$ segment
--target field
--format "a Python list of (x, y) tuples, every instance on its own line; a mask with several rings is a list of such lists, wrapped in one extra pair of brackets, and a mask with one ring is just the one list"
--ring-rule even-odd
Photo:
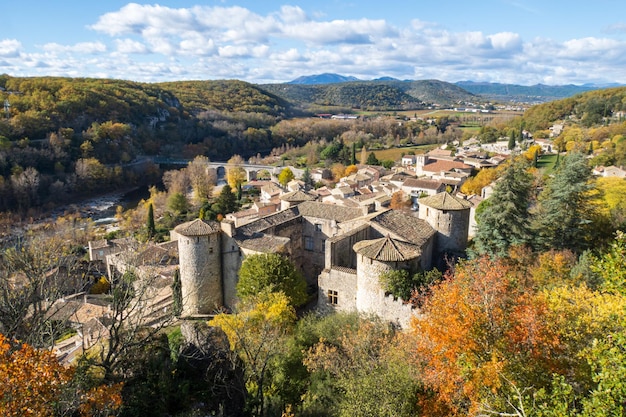
[(381, 161), (384, 160), (391, 160), (396, 161), (400, 160), (403, 154), (408, 154), (411, 150), (416, 154), (424, 153), (438, 146), (439, 145), (435, 145), (430, 144), (426, 145), (423, 145), (407, 147), (394, 148), (378, 150), (371, 150), (375, 154), (377, 159)]
[(544, 175), (549, 175), (554, 169), (557, 159), (557, 155), (553, 154), (544, 154), (539, 157), (537, 164), (537, 168), (541, 170)]

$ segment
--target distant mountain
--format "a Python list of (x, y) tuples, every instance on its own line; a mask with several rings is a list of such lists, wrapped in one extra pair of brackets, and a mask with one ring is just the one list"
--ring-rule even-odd
[(436, 80), (402, 81), (393, 79), (389, 80), (383, 80), (339, 82), (322, 84), (295, 84), (291, 83), (258, 85), (261, 89), (294, 104), (302, 108), (309, 108), (313, 106), (334, 106), (367, 110), (410, 110), (422, 108), (430, 104), (449, 105), (454, 103), (471, 101), (476, 102), (481, 101), (480, 97), (470, 93), (460, 87), (453, 84)]
[(345, 76), (337, 74), (331, 73), (325, 73), (321, 74), (304, 76), (299, 77), (287, 83), (288, 84), (300, 84), (307, 85), (326, 84), (347, 82), (354, 81), (359, 81), (359, 79), (355, 77), (351, 76)]
[(492, 83), (486, 82), (461, 81), (454, 84), (472, 93), (495, 100), (502, 101), (537, 102), (545, 102), (570, 97), (581, 93), (607, 87), (592, 84), (578, 85), (550, 85), (538, 84), (530, 86), (511, 84)]

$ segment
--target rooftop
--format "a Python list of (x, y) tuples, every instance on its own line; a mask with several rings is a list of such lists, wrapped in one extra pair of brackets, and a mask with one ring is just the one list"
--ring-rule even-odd
[(418, 245), (391, 238), (389, 235), (383, 238), (372, 240), (366, 240), (358, 242), (353, 246), (355, 252), (374, 260), (385, 262), (405, 261), (417, 258), (421, 255), (421, 250)]
[(421, 198), (417, 201), (419, 203), (438, 210), (463, 210), (471, 208), (471, 203), (461, 198), (455, 196), (447, 192), (443, 192), (432, 196)]
[(211, 221), (207, 222), (201, 219), (196, 219), (176, 226), (174, 230), (179, 234), (185, 236), (203, 236), (215, 233), (221, 230), (219, 223)]

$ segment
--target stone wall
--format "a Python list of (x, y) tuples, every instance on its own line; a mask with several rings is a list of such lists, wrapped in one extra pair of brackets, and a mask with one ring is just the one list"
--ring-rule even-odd
[(459, 253), (465, 251), (467, 245), (469, 225), (469, 208), (465, 210), (438, 210), (421, 204), (419, 210), (419, 217), (425, 220), (437, 231), (436, 244), (436, 251), (439, 253), (449, 252), (454, 253)]
[(328, 240), (326, 244), (325, 263), (325, 268), (328, 269), (337, 266), (355, 269), (357, 265), (356, 258), (356, 254), (353, 249), (354, 244), (362, 240), (370, 239), (372, 231), (367, 224), (344, 234)]
[(179, 247), (179, 257), (182, 291), (183, 310), (181, 315), (185, 316), (211, 314), (223, 306), (222, 278), (221, 233), (215, 233), (205, 236), (185, 236), (179, 235), (178, 239)]
[[(345, 311), (347, 312), (356, 310), (356, 299), (357, 279), (356, 270), (347, 268), (337, 267), (331, 269), (325, 270), (319, 275), (318, 304), (318, 309), (323, 312), (334, 311)], [(333, 304), (329, 298), (329, 291), (336, 291), (336, 304)]]

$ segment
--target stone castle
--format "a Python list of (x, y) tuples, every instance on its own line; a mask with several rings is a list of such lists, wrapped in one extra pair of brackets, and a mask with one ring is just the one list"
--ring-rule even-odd
[(261, 253), (277, 252), (289, 257), (305, 277), (311, 291), (318, 291), (317, 308), (323, 311), (356, 311), (375, 314), (401, 327), (406, 327), (415, 311), (412, 305), (385, 292), (379, 281), (380, 274), (388, 270), (405, 269), (412, 273), (441, 265), (445, 254), (463, 254), (467, 244), (471, 205), (465, 200), (445, 192), (419, 199), (419, 212), (409, 214), (395, 210), (385, 209), (372, 212), (366, 207), (352, 208), (312, 201), (305, 201), (236, 228), (233, 221), (225, 220), (220, 223), (197, 219), (177, 226), (171, 233), (171, 241), (177, 241), (183, 301), (183, 316), (189, 317), (207, 315), (235, 305), (238, 271), (245, 256)]

